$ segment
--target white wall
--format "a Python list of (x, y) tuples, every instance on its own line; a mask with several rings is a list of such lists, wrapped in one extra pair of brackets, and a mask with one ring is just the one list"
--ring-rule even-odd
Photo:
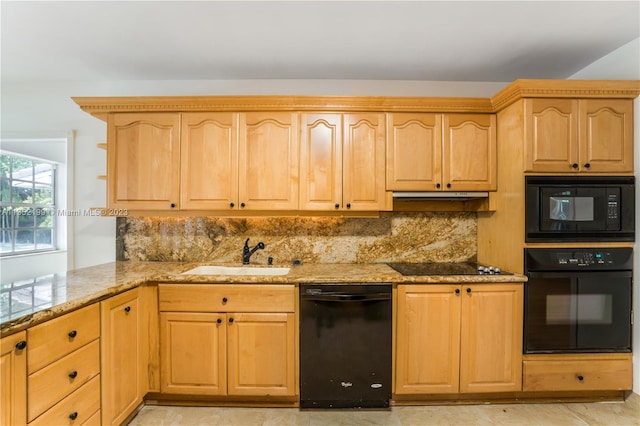
[[(574, 79), (617, 79), (640, 80), (640, 37), (625, 45), (580, 71), (570, 78)], [(634, 366), (633, 388), (634, 392), (640, 394), (640, 286), (638, 285), (640, 273), (640, 254), (636, 244), (634, 252), (634, 282), (633, 305), (636, 319), (633, 332)], [(636, 183), (636, 212), (640, 212), (640, 98), (636, 98), (634, 105), (634, 119), (635, 125), (634, 140)], [(640, 220), (636, 220), (636, 240), (640, 235)]]
[[(390, 81), (316, 80), (254, 80), (228, 81), (42, 81), (3, 81), (1, 89), (2, 105), (1, 129), (3, 134), (10, 134), (16, 137), (24, 133), (52, 134), (75, 129), (74, 204), (68, 208), (81, 211), (88, 208), (104, 206), (106, 201), (105, 181), (96, 180), (96, 176), (106, 173), (106, 156), (104, 151), (97, 148), (95, 144), (106, 141), (106, 124), (82, 111), (70, 98), (76, 96), (214, 95), (267, 95), (271, 94), (393, 96), (439, 96), (488, 97), (503, 88), (507, 83)], [(68, 243), (75, 246), (74, 258), (68, 262), (78, 268), (113, 261), (115, 257), (115, 220), (111, 218), (75, 217), (74, 241)]]

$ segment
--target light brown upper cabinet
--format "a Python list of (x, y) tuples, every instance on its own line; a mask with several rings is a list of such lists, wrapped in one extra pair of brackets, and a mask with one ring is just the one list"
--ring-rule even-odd
[(298, 113), (279, 112), (261, 113), (221, 113), (182, 113), (181, 147), (181, 205), (181, 209), (236, 210), (296, 210), (298, 206)]
[(327, 210), (377, 211), (389, 209), (384, 183), (385, 149), (384, 114), (380, 113), (344, 114), (320, 113), (303, 113), (301, 117), (300, 206), (300, 210)]
[(108, 116), (107, 150), (108, 208), (121, 208), (167, 210), (178, 208), (180, 184), (180, 115), (176, 113), (113, 113)]
[(386, 190), (405, 191), (490, 191), (496, 189), (496, 119), (494, 114), (471, 114), (391, 113), (387, 116), (387, 155)]
[(625, 173), (633, 171), (633, 101), (629, 99), (525, 99), (524, 104), (525, 136), (525, 172), (576, 173)]

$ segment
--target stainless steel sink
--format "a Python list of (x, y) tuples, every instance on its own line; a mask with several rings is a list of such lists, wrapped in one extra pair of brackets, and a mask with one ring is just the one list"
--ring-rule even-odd
[(291, 269), (287, 267), (273, 267), (267, 266), (263, 267), (259, 266), (244, 266), (234, 267), (210, 265), (196, 267), (181, 274), (186, 275), (218, 275), (241, 276), (278, 276), (287, 275)]

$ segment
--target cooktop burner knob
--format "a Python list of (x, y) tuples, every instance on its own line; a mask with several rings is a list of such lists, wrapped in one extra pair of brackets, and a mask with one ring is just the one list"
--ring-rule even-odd
[(501, 269), (499, 268), (495, 268), (494, 271), (496, 274), (500, 274), (501, 273)]

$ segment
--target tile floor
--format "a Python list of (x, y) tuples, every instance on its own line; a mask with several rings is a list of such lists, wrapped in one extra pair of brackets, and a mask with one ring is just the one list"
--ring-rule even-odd
[(288, 408), (236, 408), (145, 406), (128, 425), (132, 426), (204, 425), (237, 426), (285, 426), (289, 425), (302, 426), (369, 426), (484, 425), (601, 425), (605, 426), (622, 425), (640, 425), (640, 395), (634, 393), (624, 402), (547, 404), (521, 404), (393, 407), (390, 411), (310, 411)]

